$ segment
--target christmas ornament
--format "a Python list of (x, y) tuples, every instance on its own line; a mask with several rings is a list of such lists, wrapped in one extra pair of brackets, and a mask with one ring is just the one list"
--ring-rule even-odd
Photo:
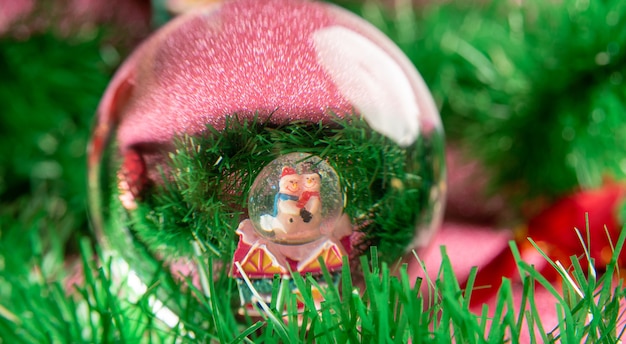
[(360, 255), (375, 244), (383, 258), (394, 261), (412, 249), (423, 247), (439, 224), (444, 191), (443, 132), (433, 100), (415, 68), (387, 38), (363, 20), (331, 5), (294, 1), (234, 1), (201, 9), (177, 18), (155, 33), (121, 66), (102, 99), (89, 153), (89, 172), (94, 223), (104, 245), (123, 257), (142, 278), (151, 278), (151, 268), (164, 262), (177, 272), (177, 262), (186, 262), (195, 257), (210, 257), (225, 264), (233, 277), (259, 277), (259, 283), (269, 282), (274, 274), (320, 273), (319, 257), (331, 272), (340, 268), (344, 257)]
[[(533, 255), (537, 255), (537, 249), (529, 243), (528, 238), (532, 239), (553, 262), (559, 262), (568, 267), (573, 256), (577, 257), (583, 269), (593, 275), (601, 275), (609, 264), (626, 264), (626, 257), (623, 253), (617, 256), (617, 262), (612, 262), (615, 252), (615, 248), (622, 229), (621, 225), (626, 193), (626, 187), (623, 183), (609, 182), (600, 188), (578, 191), (563, 197), (531, 218), (526, 226), (519, 228), (515, 238), (521, 257), (526, 261)], [(473, 291), (472, 303), (480, 304), (495, 295), (502, 281), (502, 277), (513, 278), (518, 274), (516, 260), (508, 247), (504, 247), (491, 261), (479, 270), (473, 282), (475, 286), (491, 286), (487, 288), (478, 288)], [(551, 265), (546, 263), (543, 267), (537, 266), (538, 271), (551, 282), (559, 279), (559, 272)], [(594, 272), (587, 271), (590, 267)]]

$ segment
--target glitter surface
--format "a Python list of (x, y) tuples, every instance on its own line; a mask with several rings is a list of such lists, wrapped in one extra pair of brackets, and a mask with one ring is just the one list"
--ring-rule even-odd
[(351, 106), (339, 92), (323, 69), (317, 62), (315, 50), (310, 36), (315, 30), (333, 23), (324, 7), (315, 4), (286, 1), (254, 2), (251, 6), (244, 1), (226, 5), (207, 14), (187, 19), (165, 34), (157, 35), (154, 41), (145, 46), (147, 58), (133, 60), (138, 66), (135, 82), (136, 88), (120, 125), (118, 138), (122, 147), (153, 141), (166, 141), (176, 132), (200, 132), (208, 124), (221, 128), (224, 116), (235, 113), (248, 116), (258, 113), (262, 116), (272, 115), (273, 121), (282, 122), (305, 118), (315, 121), (322, 119), (328, 112), (331, 104), (334, 111), (351, 112)]
[[(177, 18), (151, 37), (123, 65), (108, 89), (99, 108), (99, 126), (117, 126), (117, 138), (120, 150), (139, 149), (150, 156), (157, 146), (167, 145), (175, 134), (197, 134), (210, 125), (218, 129), (223, 127), (225, 116), (235, 114), (245, 118), (257, 115), (278, 124), (299, 120), (319, 121), (330, 118), (331, 114), (362, 113), (375, 130), (379, 122), (380, 132), (403, 144), (410, 144), (418, 134), (418, 119), (423, 132), (441, 127), (435, 105), (419, 74), (398, 48), (387, 38), (367, 22), (332, 5), (303, 1), (273, 0), (259, 1), (244, 0), (223, 3)], [(345, 37), (354, 37), (353, 41), (371, 41), (371, 51), (350, 52), (363, 44), (348, 46)], [(346, 69), (336, 59), (345, 59)]]

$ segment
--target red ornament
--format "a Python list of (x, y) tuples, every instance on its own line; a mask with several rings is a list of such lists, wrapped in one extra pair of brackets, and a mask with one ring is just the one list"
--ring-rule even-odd
[[(595, 269), (601, 272), (610, 261), (613, 255), (611, 240), (615, 242), (619, 236), (622, 226), (617, 215), (619, 205), (623, 202), (626, 195), (626, 185), (618, 183), (608, 183), (598, 189), (582, 190), (564, 197), (553, 204), (528, 221), (526, 229), (517, 235), (516, 241), (522, 255), (536, 249), (529, 243), (527, 238), (532, 238), (553, 261), (560, 261), (564, 266), (568, 266), (572, 255), (579, 257), (583, 268), (587, 268), (585, 249), (587, 247)], [(475, 286), (492, 286), (488, 288), (480, 288), (472, 291), (472, 300), (474, 304), (481, 303), (493, 296), (497, 291), (503, 277), (511, 278), (516, 275), (517, 265), (509, 248), (507, 247), (488, 264), (479, 270), (474, 283)], [(554, 281), (558, 280), (558, 273), (548, 264), (541, 272), (547, 278)], [(619, 262), (626, 263), (626, 256), (623, 252), (619, 258)], [(576, 228), (581, 234), (583, 242), (576, 232)]]
[(552, 257), (565, 262), (571, 255), (584, 256), (583, 244), (573, 228), (578, 228), (586, 241), (587, 217), (589, 222), (589, 241), (584, 244), (588, 246), (591, 257), (595, 259), (595, 266), (600, 269), (609, 263), (611, 256), (609, 239), (617, 240), (622, 226), (617, 217), (618, 207), (624, 199), (626, 192), (626, 184), (610, 183), (598, 189), (580, 191), (562, 199), (529, 221), (527, 236), (538, 242), (546, 244), (549, 248)]

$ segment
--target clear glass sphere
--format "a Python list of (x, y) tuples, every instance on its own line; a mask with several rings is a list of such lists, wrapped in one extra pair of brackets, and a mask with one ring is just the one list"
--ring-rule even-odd
[[(440, 119), (429, 91), (413, 65), (390, 40), (365, 21), (335, 6), (311, 2), (273, 1), (235, 1), (216, 5), (175, 19), (141, 45), (121, 67), (102, 98), (90, 146), (89, 173), (93, 222), (103, 246), (121, 257), (144, 278), (152, 278), (154, 270), (165, 261), (175, 270), (177, 262), (189, 260), (198, 250), (228, 264), (237, 244), (237, 225), (249, 218), (258, 234), (279, 244), (300, 245), (316, 240), (341, 217), (349, 219), (353, 232), (349, 241), (351, 256), (358, 256), (375, 244), (381, 257), (393, 261), (413, 249), (424, 247), (440, 222), (445, 189), (444, 138)], [(315, 198), (295, 220), (304, 222), (294, 231), (287, 220), (277, 218), (276, 208), (283, 178), (302, 187), (319, 188), (318, 209)]]

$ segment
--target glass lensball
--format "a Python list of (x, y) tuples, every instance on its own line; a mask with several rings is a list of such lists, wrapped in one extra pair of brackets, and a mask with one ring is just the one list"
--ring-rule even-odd
[[(99, 106), (89, 154), (89, 175), (93, 224), (104, 247), (125, 260), (143, 278), (151, 278), (164, 261), (174, 270), (200, 251), (228, 265), (237, 244), (237, 228), (242, 221), (251, 220), (258, 234), (279, 244), (294, 246), (315, 241), (339, 218), (348, 218), (353, 232), (346, 247), (352, 257), (368, 252), (368, 247), (375, 244), (381, 257), (392, 262), (413, 249), (423, 248), (440, 223), (445, 187), (444, 141), (441, 122), (432, 97), (414, 66), (390, 40), (368, 23), (339, 7), (314, 2), (245, 0), (222, 3), (176, 18), (142, 44), (123, 64), (111, 82)], [(291, 230), (283, 220), (276, 221), (276, 198), (285, 167), (292, 168), (300, 186), (320, 182), (321, 213), (310, 212), (317, 223), (306, 230)]]

